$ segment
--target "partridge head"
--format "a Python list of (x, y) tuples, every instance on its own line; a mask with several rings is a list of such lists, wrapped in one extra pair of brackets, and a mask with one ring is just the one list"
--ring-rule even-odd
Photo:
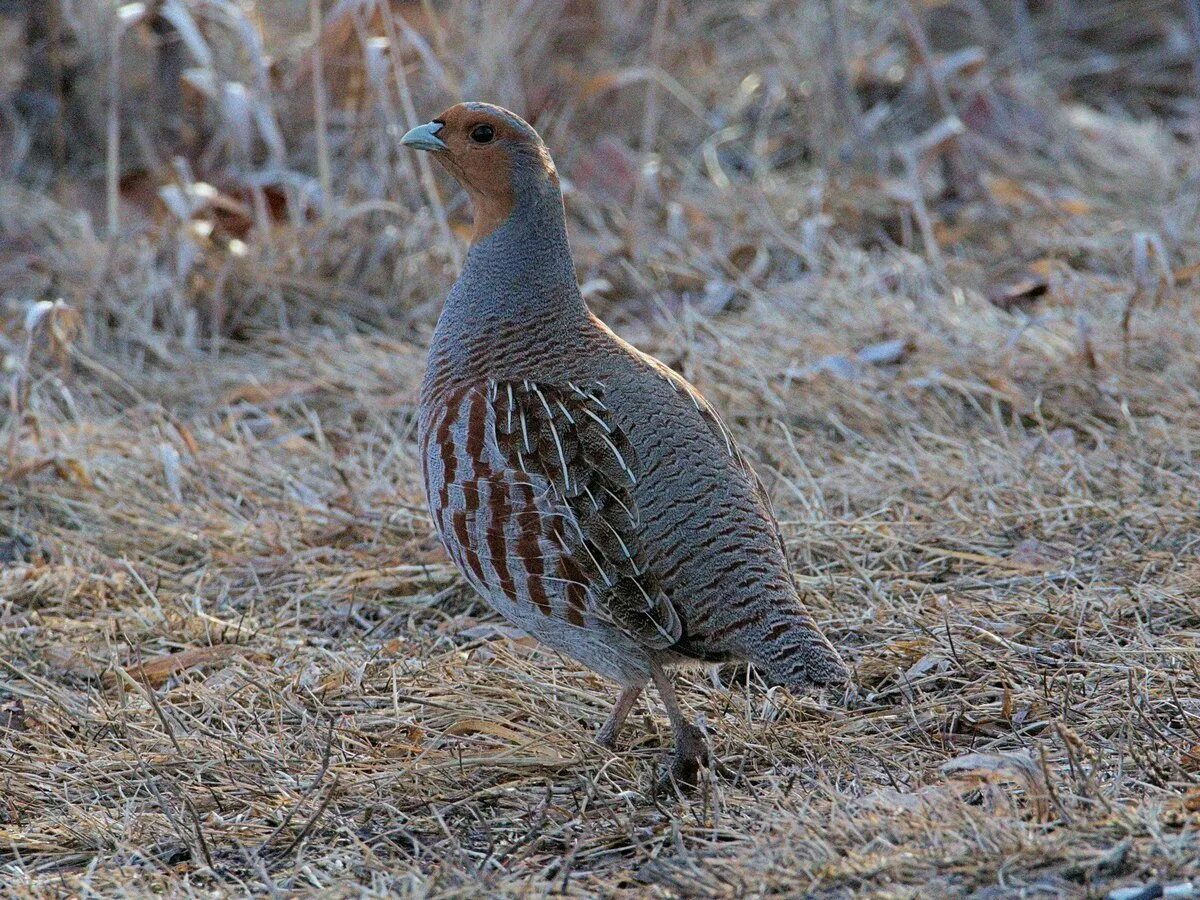
[(431, 518), (450, 556), (467, 580), (496, 611), (535, 637), (623, 687), (597, 739), (610, 747), (646, 683), (654, 681), (673, 725), (677, 746), (668, 775), (681, 782), (693, 779), (707, 745), (678, 704), (667, 669), (737, 660), (753, 663), (768, 681), (795, 690), (847, 680), (846, 667), (802, 606), (767, 493), (721, 418), (700, 392), (673, 370), (619, 338), (588, 310), (577, 285), (556, 169), (537, 131), (512, 112), (485, 103), (461, 103), (404, 135), (402, 144), (431, 153), (468, 193), (476, 216), (471, 248), (434, 331), (421, 397), (419, 440)]
[(460, 103), (445, 111), (437, 118), (408, 132), (402, 139), (404, 145), (433, 152), (435, 159), (469, 192), (475, 215), (474, 243), (486, 237), (507, 220), (522, 198), (528, 194), (559, 190), (558, 176), (550, 155), (537, 132), (524, 120), (502, 108), (483, 103)]

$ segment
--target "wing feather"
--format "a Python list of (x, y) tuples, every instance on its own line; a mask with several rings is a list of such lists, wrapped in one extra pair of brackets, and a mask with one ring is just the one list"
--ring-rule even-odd
[(569, 524), (557, 532), (563, 556), (556, 572), (545, 571), (547, 580), (571, 572), (567, 580), (586, 584), (588, 614), (609, 622), (643, 645), (662, 649), (678, 642), (684, 632), (679, 616), (646, 565), (638, 538), (639, 516), (631, 489), (638, 483), (638, 456), (625, 434), (616, 426), (604, 401), (602, 383), (554, 385), (522, 380), (487, 384), (499, 461), (503, 461), (506, 478), (547, 486), (547, 507)]

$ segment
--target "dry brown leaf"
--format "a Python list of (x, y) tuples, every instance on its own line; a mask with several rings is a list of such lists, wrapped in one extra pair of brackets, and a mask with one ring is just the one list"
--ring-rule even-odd
[(15, 483), (33, 474), (55, 465), (55, 459), (47, 457), (41, 457), (12, 466), (0, 477), (0, 481)]
[(230, 657), (242, 653), (244, 648), (231, 644), (218, 644), (210, 646), (191, 648), (153, 659), (131, 667), (126, 670), (130, 677), (139, 682), (148, 682), (152, 687), (161, 684), (173, 675), (189, 669), (224, 661)]
[(1045, 279), (1049, 279), (1058, 269), (1064, 265), (1061, 261), (1049, 256), (1036, 259), (1028, 265), (1028, 270), (1035, 276)]
[(1095, 211), (1093, 205), (1084, 200), (1075, 198), (1071, 198), (1058, 201), (1058, 206), (1061, 211), (1071, 216), (1086, 216), (1091, 214)]
[(1007, 312), (1018, 310), (1028, 314), (1049, 291), (1049, 281), (1044, 277), (1033, 275), (1001, 287), (989, 293), (987, 299), (994, 306)]
[(19, 697), (0, 705), (0, 732), (21, 732), (26, 730), (26, 713), (23, 700)]
[(1173, 277), (1177, 285), (1187, 284), (1200, 279), (1200, 263), (1195, 263), (1180, 267), (1174, 270)]
[(525, 742), (529, 739), (508, 726), (492, 721), (476, 717), (468, 717), (460, 720), (447, 727), (443, 733), (448, 736), (459, 736), (469, 734), (485, 734), (518, 744)]
[(627, 204), (632, 200), (639, 177), (639, 162), (637, 154), (625, 143), (609, 135), (603, 135), (577, 163), (574, 170), (575, 181), (582, 190), (599, 200), (620, 204)]
[(1021, 183), (1014, 179), (1006, 177), (995, 177), (985, 179), (988, 190), (993, 200), (999, 204), (1011, 206), (1022, 205), (1030, 202), (1035, 198)]
[[(1182, 751), (1180, 763), (1182, 767), (1190, 771), (1200, 771), (1200, 743), (1192, 745), (1190, 748)], [(1, 717), (3, 712), (0, 712)]]
[(864, 796), (858, 804), (865, 809), (905, 814), (928, 813), (931, 808), (936, 808), (956, 801), (956, 797), (951, 792), (940, 786), (928, 786), (909, 793), (902, 792), (892, 788), (882, 788)]
[(47, 647), (43, 652), (43, 656), (48, 664), (63, 673), (77, 677), (91, 678), (99, 675), (105, 666), (83, 653), (67, 647)]
[(978, 223), (960, 220), (951, 224), (940, 220), (933, 223), (934, 236), (940, 244), (960, 244), (971, 237), (978, 227)]
[(317, 388), (309, 381), (291, 380), (264, 384), (248, 384), (235, 387), (223, 393), (219, 401), (220, 406), (234, 406), (240, 403), (255, 405), (265, 404), (286, 397), (295, 397), (312, 392)]
[(53, 464), (57, 475), (63, 480), (94, 489), (95, 485), (84, 466), (77, 458), (59, 458), (54, 460)]
[(628, 82), (628, 74), (623, 70), (602, 72), (588, 79), (580, 89), (580, 102), (585, 101), (596, 95), (607, 92), (623, 85)]
[(338, 668), (323, 677), (320, 681), (317, 688), (317, 692), (323, 694), (336, 690), (344, 686), (348, 680), (349, 674), (345, 668)]
[(1048, 821), (1050, 813), (1049, 794), (1041, 769), (1028, 752), (990, 753), (971, 753), (946, 762), (941, 767), (943, 774), (973, 779), (981, 783), (1015, 783), (1024, 789), (1035, 816), (1040, 821)]
[(174, 427), (190, 453), (194, 457), (198, 457), (200, 449), (199, 445), (192, 431), (185, 425), (175, 421)]

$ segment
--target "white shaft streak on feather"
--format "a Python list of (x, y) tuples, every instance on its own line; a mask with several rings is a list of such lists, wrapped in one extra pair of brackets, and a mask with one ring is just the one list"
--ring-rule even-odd
[(507, 401), (508, 401), (507, 412), (507, 422), (506, 433), (512, 434), (512, 417), (513, 409), (515, 404), (512, 387), (512, 383), (506, 383)]
[(637, 485), (637, 480), (624, 458), (615, 445), (606, 435), (601, 435), (602, 439), (611, 450), (622, 469), (630, 480), (633, 485)]
[(725, 442), (727, 452), (730, 458), (736, 460), (737, 457), (731, 433), (725, 424), (715, 412), (710, 409), (709, 413), (713, 418), (719, 429)]
[(605, 488), (605, 492), (619, 505), (629, 518), (632, 526), (638, 526), (641, 517), (635, 515), (623, 501), (610, 488)]
[[(455, 490), (461, 492), (465, 492), (469, 488), (479, 494), (479, 485), (484, 479), (475, 479), (471, 481), (460, 483), (456, 481), (447, 485), (448, 490)], [(527, 487), (535, 491), (543, 489), (538, 484), (532, 481), (524, 481), (513, 478), (506, 473), (506, 480), (508, 484), (521, 487)], [(545, 492), (539, 496), (546, 496)], [(539, 495), (535, 494), (535, 501)], [(523, 472), (519, 474), (527, 474)]]
[[(580, 391), (580, 393), (592, 402), (598, 405), (603, 410), (607, 412), (608, 408), (606, 404), (597, 395)], [(603, 392), (604, 386), (602, 382), (598, 381), (595, 383), (600, 387)]]
[(600, 507), (599, 502), (588, 487), (585, 485), (581, 488), (585, 494), (592, 502), (594, 510), (599, 510)]
[(724, 442), (728, 456), (736, 461), (737, 455), (733, 441), (732, 434), (716, 412), (696, 389), (685, 381), (675, 372), (664, 366), (660, 374), (677, 394), (681, 389), (688, 397), (697, 411), (716, 426)]
[(556, 399), (556, 404), (571, 425), (575, 425), (576, 421), (574, 417), (560, 399)]
[(580, 527), (577, 521), (572, 518), (572, 524), (574, 524), (580, 539), (580, 544), (587, 555), (590, 559), (604, 581), (606, 587), (610, 588), (613, 586), (613, 582), (603, 567), (591, 551)]
[[(585, 400), (595, 404), (605, 411), (609, 408), (595, 395), (587, 392), (572, 382), (568, 382), (568, 387)], [(602, 424), (604, 424), (596, 415), (596, 414), (584, 406), (582, 410)], [(606, 424), (605, 429), (609, 430)]]
[(649, 595), (640, 582), (635, 581), (635, 583), (645, 599), (647, 608), (651, 622), (658, 633), (663, 637), (671, 641), (675, 641), (676, 637), (665, 629), (653, 613), (657, 604), (654, 601)]
[(606, 434), (611, 433), (612, 429), (603, 419), (591, 410), (585, 407), (584, 406), (583, 412), (589, 416), (603, 428)]
[(612, 525), (605, 520), (601, 519), (603, 523), (613, 535), (619, 545), (624, 556), (630, 563), (636, 576), (641, 576), (642, 572), (633, 558), (633, 556), (620, 534)]
[(556, 448), (564, 478), (564, 490), (570, 494), (571, 488), (571, 476), (567, 464), (562, 444), (553, 420), (553, 414), (546, 399), (535, 383), (532, 387), (532, 392), (536, 394), (546, 412), (547, 420)]
[(731, 459), (736, 459), (731, 433), (719, 416), (697, 392), (689, 387), (687, 391), (696, 409), (704, 416), (709, 417), (717, 427), (725, 443), (727, 452)]
[[(626, 559), (632, 560), (632, 555), (618, 531), (604, 519), (601, 520), (613, 535), (619, 544)], [(637, 569), (636, 562), (634, 566), (635, 573), (642, 574)]]

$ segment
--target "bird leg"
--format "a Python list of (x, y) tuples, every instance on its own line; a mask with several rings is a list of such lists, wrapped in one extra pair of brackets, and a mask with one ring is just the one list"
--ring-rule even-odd
[(687, 721), (675, 693), (672, 683), (659, 664), (652, 664), (652, 678), (667, 711), (673, 728), (675, 747), (669, 767), (660, 780), (659, 787), (666, 790), (674, 782), (681, 786), (689, 787), (695, 785), (699, 764), (706, 759), (707, 750), (703, 735), (699, 728)]
[(645, 686), (645, 681), (624, 687), (619, 695), (609, 718), (597, 732), (595, 740), (597, 744), (610, 750), (615, 749), (617, 737), (625, 721)]

